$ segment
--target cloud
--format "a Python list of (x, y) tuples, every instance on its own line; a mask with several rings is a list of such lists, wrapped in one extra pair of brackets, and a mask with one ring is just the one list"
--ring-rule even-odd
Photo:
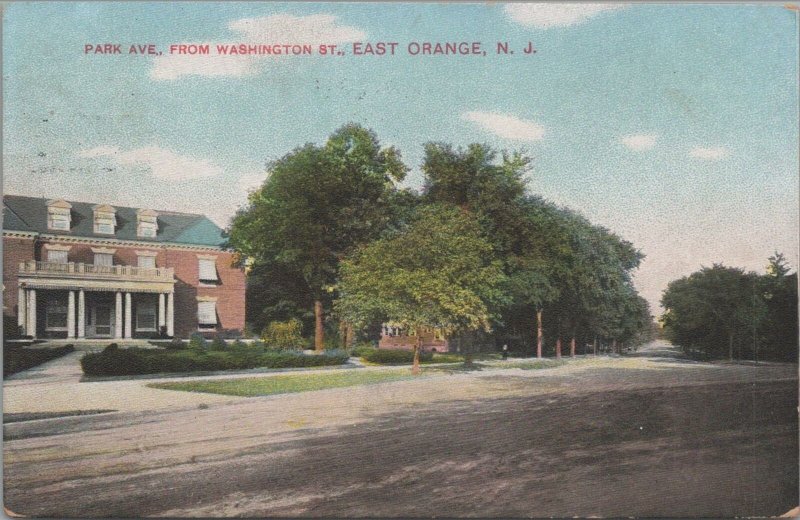
[(181, 155), (173, 151), (155, 146), (143, 147), (125, 151), (113, 146), (98, 146), (98, 147), (78, 152), (79, 157), (89, 159), (107, 158), (114, 163), (121, 166), (140, 165), (149, 169), (151, 174), (155, 177), (171, 181), (180, 181), (198, 178), (212, 177), (223, 173), (222, 168), (208, 160), (189, 157)]
[(545, 133), (544, 127), (532, 121), (518, 118), (514, 116), (489, 112), (472, 111), (462, 114), (462, 119), (476, 123), (485, 129), (503, 138), (517, 140), (530, 141), (534, 141), (542, 139)]
[(562, 3), (512, 3), (505, 6), (505, 13), (514, 21), (529, 28), (546, 29), (556, 27), (565, 27), (580, 24), (603, 12), (615, 10), (627, 7), (627, 4), (612, 3), (602, 4), (584, 3), (580, 4)]
[(284, 14), (278, 14), (263, 17), (238, 19), (228, 23), (228, 29), (237, 34), (237, 40), (226, 42), (207, 42), (210, 48), (210, 55), (189, 55), (169, 54), (156, 57), (153, 61), (150, 77), (155, 80), (175, 80), (184, 76), (223, 77), (239, 77), (261, 73), (263, 64), (270, 60), (277, 61), (276, 57), (267, 55), (251, 56), (222, 56), (214, 54), (218, 43), (233, 44), (306, 44), (314, 46), (321, 44), (340, 44), (363, 40), (368, 35), (359, 28), (338, 24), (336, 15), (318, 14), (306, 16), (295, 16)]
[(725, 147), (695, 147), (688, 153), (692, 157), (709, 160), (720, 160), (724, 158), (729, 154), (729, 150)]
[[(250, 56), (186, 55), (179, 55), (175, 54), (156, 57), (149, 75), (155, 80), (175, 80), (183, 76), (224, 77), (240, 77), (259, 73), (258, 59)], [(213, 49), (215, 44), (209, 44)]]
[(634, 135), (623, 136), (619, 140), (619, 142), (631, 150), (641, 151), (650, 149), (654, 147), (657, 140), (657, 135), (653, 134), (638, 134)]

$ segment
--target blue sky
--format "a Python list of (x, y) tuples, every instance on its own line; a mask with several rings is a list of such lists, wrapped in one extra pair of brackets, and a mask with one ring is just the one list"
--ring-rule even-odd
[[(423, 143), (433, 140), (455, 143), (486, 142), (499, 148), (524, 150), (533, 157), (529, 191), (573, 208), (630, 240), (648, 256), (636, 276), (637, 286), (654, 307), (667, 282), (717, 261), (761, 271), (773, 250), (785, 251), (795, 268), (798, 264), (798, 112), (796, 12), (778, 5), (542, 4), (130, 3), (90, 3), (7, 4), (4, 16), (4, 192), (206, 213), (222, 225), (246, 198), (246, 190), (266, 178), (265, 163), (306, 142), (321, 142), (339, 125), (352, 120), (375, 129), (383, 143), (398, 146), (412, 171), (406, 185), (418, 188)], [(168, 45), (200, 42), (336, 43), (349, 54), (341, 57), (226, 58), (169, 56)], [(482, 41), (488, 56), (409, 56), (404, 49), (409, 42)], [(104, 43), (155, 44), (164, 56), (84, 55), (84, 44)], [(353, 41), (399, 41), (397, 56), (357, 57), (348, 53)], [(509, 41), (514, 56), (493, 55), (496, 41)], [(519, 52), (531, 40), (538, 50), (534, 57)]]

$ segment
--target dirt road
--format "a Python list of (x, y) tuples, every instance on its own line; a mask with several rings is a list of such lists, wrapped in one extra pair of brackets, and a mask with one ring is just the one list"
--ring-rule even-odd
[(551, 371), (493, 370), (407, 382), (262, 398), (179, 411), (139, 412), (16, 423), (5, 426), (5, 505), (13, 512), (36, 516), (404, 516), (540, 517), (545, 516), (766, 516), (784, 513), (798, 504), (797, 365), (753, 366), (693, 363), (664, 354), (662, 345), (649, 355), (624, 359), (583, 360)]

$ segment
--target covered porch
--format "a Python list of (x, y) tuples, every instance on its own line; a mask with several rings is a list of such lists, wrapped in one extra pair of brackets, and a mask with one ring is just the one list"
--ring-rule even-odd
[(124, 339), (170, 337), (174, 335), (174, 278), (171, 270), (142, 268), (97, 272), (91, 269), (66, 267), (72, 264), (51, 264), (37, 261), (35, 265), (22, 264), (19, 281), (18, 296), (18, 324), (22, 334), (35, 338), (66, 339)]

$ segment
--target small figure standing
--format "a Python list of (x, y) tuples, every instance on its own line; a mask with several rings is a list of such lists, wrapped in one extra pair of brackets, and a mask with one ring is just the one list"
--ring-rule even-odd
[(502, 357), (503, 360), (507, 360), (508, 358), (508, 347), (505, 343), (503, 346)]

